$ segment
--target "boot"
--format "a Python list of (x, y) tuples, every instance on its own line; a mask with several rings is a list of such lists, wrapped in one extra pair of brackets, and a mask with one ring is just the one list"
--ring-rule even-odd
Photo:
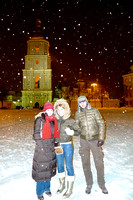
[(101, 188), (101, 189), (104, 194), (108, 194), (108, 191), (105, 186)]
[(85, 193), (90, 194), (91, 192), (91, 190), (92, 186), (88, 185), (86, 188)]
[(105, 186), (101, 187), (100, 187), (102, 191), (102, 193), (107, 194), (108, 194), (108, 191)]
[(63, 194), (63, 198), (69, 198), (72, 193), (74, 181), (74, 176), (67, 176), (67, 189), (65, 193)]
[(57, 193), (61, 193), (65, 188), (65, 177), (61, 177), (63, 178), (59, 178), (60, 186), (58, 190), (57, 189)]
[(38, 196), (38, 199), (40, 200), (44, 200), (44, 197), (42, 196)]
[(67, 181), (67, 191), (63, 194), (63, 198), (69, 198), (72, 193), (74, 181)]
[(52, 196), (52, 195), (51, 191), (46, 192), (44, 193), (50, 197)]

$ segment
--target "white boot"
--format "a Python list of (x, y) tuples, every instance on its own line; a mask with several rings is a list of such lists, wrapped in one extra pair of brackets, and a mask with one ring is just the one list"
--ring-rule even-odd
[(65, 172), (61, 173), (58, 173), (58, 174), (60, 185), (59, 190), (58, 188), (57, 193), (61, 193), (65, 188)]
[(74, 181), (74, 176), (68, 176), (67, 179), (67, 189), (65, 193), (63, 194), (63, 198), (69, 198), (72, 193)]

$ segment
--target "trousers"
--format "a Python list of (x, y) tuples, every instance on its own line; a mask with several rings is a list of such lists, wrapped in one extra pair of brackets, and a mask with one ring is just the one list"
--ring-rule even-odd
[(63, 149), (63, 154), (56, 154), (57, 165), (58, 173), (62, 173), (65, 172), (64, 159), (65, 161), (65, 163), (68, 177), (69, 176), (74, 176), (73, 161), (72, 163), (73, 157), (73, 148), (72, 143), (67, 143), (65, 144), (61, 144), (61, 145)]
[(104, 173), (103, 153), (101, 147), (98, 147), (97, 144), (97, 140), (90, 141), (82, 139), (80, 139), (80, 144), (79, 153), (81, 157), (82, 165), (86, 181), (87, 186), (89, 186), (91, 188), (93, 184), (93, 178), (91, 169), (90, 156), (90, 151), (91, 151), (93, 156), (94, 162), (96, 168), (97, 174), (97, 181), (100, 188), (104, 187), (105, 186)]
[(37, 196), (42, 196), (44, 192), (49, 192), (50, 190), (50, 181), (45, 181), (41, 182), (37, 182), (36, 185), (36, 192)]

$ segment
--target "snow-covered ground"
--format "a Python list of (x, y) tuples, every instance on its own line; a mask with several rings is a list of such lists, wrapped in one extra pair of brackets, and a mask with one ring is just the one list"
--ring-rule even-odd
[[(103, 147), (104, 157), (106, 186), (109, 192), (108, 195), (102, 193), (97, 184), (96, 177), (96, 173), (92, 157), (92, 167), (94, 183), (91, 194), (85, 194), (85, 188), (86, 186), (83, 172), (80, 157), (78, 153), (79, 143), (79, 137), (74, 137), (74, 163), (75, 175), (76, 175), (73, 193), (69, 199), (72, 200), (113, 200), (117, 199), (122, 200), (133, 200), (133, 128), (133, 108), (121, 108), (117, 109), (100, 109), (100, 111), (106, 121), (107, 129), (106, 141)], [(36, 200), (36, 185), (35, 181), (31, 179), (32, 161), (35, 144), (32, 138), (34, 120), (34, 116), (40, 111), (32, 109), (34, 110), (0, 110), (0, 200)], [(44, 194), (44, 199), (58, 200), (62, 199), (62, 195), (56, 195), (56, 191), (59, 185), (58, 180), (57, 174), (51, 181), (51, 185), (52, 197), (48, 197)]]

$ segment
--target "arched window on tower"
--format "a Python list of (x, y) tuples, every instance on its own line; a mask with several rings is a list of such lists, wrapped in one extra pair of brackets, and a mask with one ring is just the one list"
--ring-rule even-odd
[(39, 76), (36, 76), (35, 79), (35, 88), (40, 88), (40, 83)]
[(39, 45), (36, 45), (35, 47), (35, 51), (38, 52), (39, 52)]

